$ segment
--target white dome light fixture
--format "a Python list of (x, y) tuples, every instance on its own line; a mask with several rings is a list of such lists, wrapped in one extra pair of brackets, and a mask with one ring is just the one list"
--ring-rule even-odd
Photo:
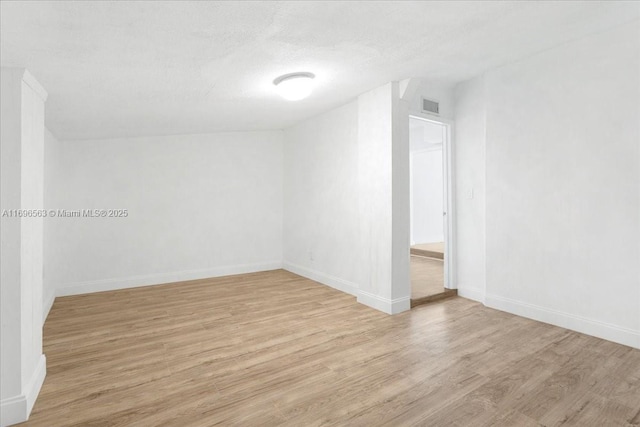
[(276, 87), (276, 91), (284, 98), (291, 101), (301, 100), (309, 96), (313, 88), (313, 80), (316, 76), (312, 73), (308, 72), (297, 72), (280, 76), (273, 81), (273, 83)]

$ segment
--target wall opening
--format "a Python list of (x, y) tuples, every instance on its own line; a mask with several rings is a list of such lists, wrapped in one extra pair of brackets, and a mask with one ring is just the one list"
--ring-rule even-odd
[(447, 248), (450, 247), (448, 236), (448, 220), (447, 216), (449, 195), (448, 158), (450, 144), (449, 139), (449, 126), (445, 123), (410, 115), (410, 250), (411, 298), (413, 306), (455, 295), (448, 272), (450, 261), (447, 256)]

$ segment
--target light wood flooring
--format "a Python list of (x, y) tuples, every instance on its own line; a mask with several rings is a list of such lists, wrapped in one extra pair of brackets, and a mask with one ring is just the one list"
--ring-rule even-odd
[(448, 289), (444, 288), (444, 260), (411, 255), (410, 260), (411, 296), (411, 306), (414, 307), (420, 305), (437, 301), (457, 295), (457, 290)]
[(414, 255), (422, 256), (440, 259), (444, 259), (444, 242), (437, 242), (433, 243), (425, 243), (412, 245), (410, 249), (411, 254)]
[(27, 426), (307, 426), (598, 426), (640, 425), (640, 351), (567, 330), (489, 309), (475, 302), (457, 297), (390, 316), (357, 303), (353, 297), (282, 270), (62, 298), (57, 298), (44, 328), (44, 348), (48, 364), (48, 374)]
[(443, 261), (441, 260), (411, 255), (410, 260), (411, 291), (411, 299), (421, 298), (443, 292), (444, 288), (444, 274)]

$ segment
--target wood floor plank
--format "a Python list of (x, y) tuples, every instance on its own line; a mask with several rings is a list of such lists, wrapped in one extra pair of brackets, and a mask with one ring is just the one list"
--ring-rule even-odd
[(48, 364), (48, 374), (27, 426), (181, 426), (386, 426), (497, 426), (572, 425), (581, 426), (638, 425), (640, 421), (640, 354), (638, 350), (483, 307), (477, 303), (457, 297), (390, 316), (357, 303), (353, 297), (283, 270), (273, 271), (60, 298), (56, 300), (44, 328), (44, 349)]

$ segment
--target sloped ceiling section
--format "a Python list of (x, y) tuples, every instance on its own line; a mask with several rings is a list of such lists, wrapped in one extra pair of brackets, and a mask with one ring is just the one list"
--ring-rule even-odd
[[(96, 139), (128, 136), (161, 135), (220, 131), (282, 129), (348, 101), (359, 94), (392, 80), (418, 77), (441, 83), (453, 83), (471, 78), (485, 70), (638, 18), (640, 3), (589, 2), (199, 2), (1, 2), (1, 66), (27, 67), (51, 94), (47, 103), (47, 126), (61, 139)], [(309, 99), (293, 103), (278, 98), (271, 82), (276, 76), (295, 71), (310, 71), (316, 74), (316, 89)]]

